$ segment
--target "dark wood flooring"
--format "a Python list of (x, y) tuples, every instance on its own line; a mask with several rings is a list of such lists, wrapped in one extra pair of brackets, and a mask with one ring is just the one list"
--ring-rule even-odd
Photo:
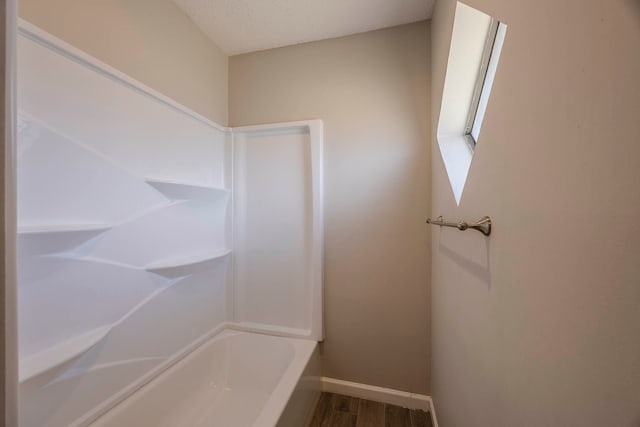
[(419, 410), (412, 410), (393, 405), (336, 394), (328, 393), (322, 393), (312, 420), (309, 427), (432, 427), (430, 413)]

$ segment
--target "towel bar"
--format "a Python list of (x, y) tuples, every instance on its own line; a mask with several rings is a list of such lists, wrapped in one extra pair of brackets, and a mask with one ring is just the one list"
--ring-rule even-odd
[(466, 222), (461, 221), (456, 223), (444, 221), (443, 217), (440, 216), (435, 219), (428, 218), (426, 222), (429, 224), (434, 225), (457, 228), (459, 230), (463, 231), (469, 229), (473, 229), (481, 232), (483, 235), (488, 236), (491, 234), (492, 224), (491, 218), (487, 216), (483, 217), (474, 224), (469, 224)]

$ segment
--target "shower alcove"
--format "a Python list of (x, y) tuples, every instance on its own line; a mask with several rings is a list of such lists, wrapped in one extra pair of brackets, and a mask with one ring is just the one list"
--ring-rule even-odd
[(31, 25), (21, 21), (18, 42), (18, 301), (20, 412), (21, 426), (87, 425), (209, 339), (231, 329), (317, 341), (322, 340), (322, 123), (317, 120), (236, 128), (221, 127)]

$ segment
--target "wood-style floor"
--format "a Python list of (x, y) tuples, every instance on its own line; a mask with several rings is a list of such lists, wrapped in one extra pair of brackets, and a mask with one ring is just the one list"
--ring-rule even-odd
[(322, 393), (312, 420), (309, 427), (432, 427), (430, 413), (418, 410), (411, 410), (397, 406), (331, 393)]

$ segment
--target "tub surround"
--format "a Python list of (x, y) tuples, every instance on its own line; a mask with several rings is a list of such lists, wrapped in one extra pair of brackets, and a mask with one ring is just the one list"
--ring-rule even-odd
[[(255, 398), (255, 411), (267, 408), (266, 425), (275, 425), (318, 340), (322, 340), (322, 121), (316, 120), (231, 128), (216, 124), (30, 24), (21, 21), (19, 34), (18, 213), (19, 232), (18, 253), (21, 425), (28, 427), (87, 425), (184, 358), (221, 332), (231, 343), (222, 347), (246, 347), (248, 354), (268, 353), (274, 338), (254, 334), (257, 345), (245, 345), (244, 334), (228, 328), (293, 338), (269, 360), (281, 375), (262, 385), (260, 372), (242, 378), (235, 394), (202, 394), (223, 402), (217, 415), (202, 415), (226, 418), (225, 403)], [(170, 416), (197, 424), (199, 417), (186, 403)], [(308, 352), (297, 363), (286, 348), (304, 345)], [(230, 425), (241, 425), (248, 421), (243, 417)], [(213, 359), (221, 355), (231, 351), (214, 352)], [(282, 374), (291, 368), (296, 375)], [(266, 403), (277, 396), (279, 403)]]

